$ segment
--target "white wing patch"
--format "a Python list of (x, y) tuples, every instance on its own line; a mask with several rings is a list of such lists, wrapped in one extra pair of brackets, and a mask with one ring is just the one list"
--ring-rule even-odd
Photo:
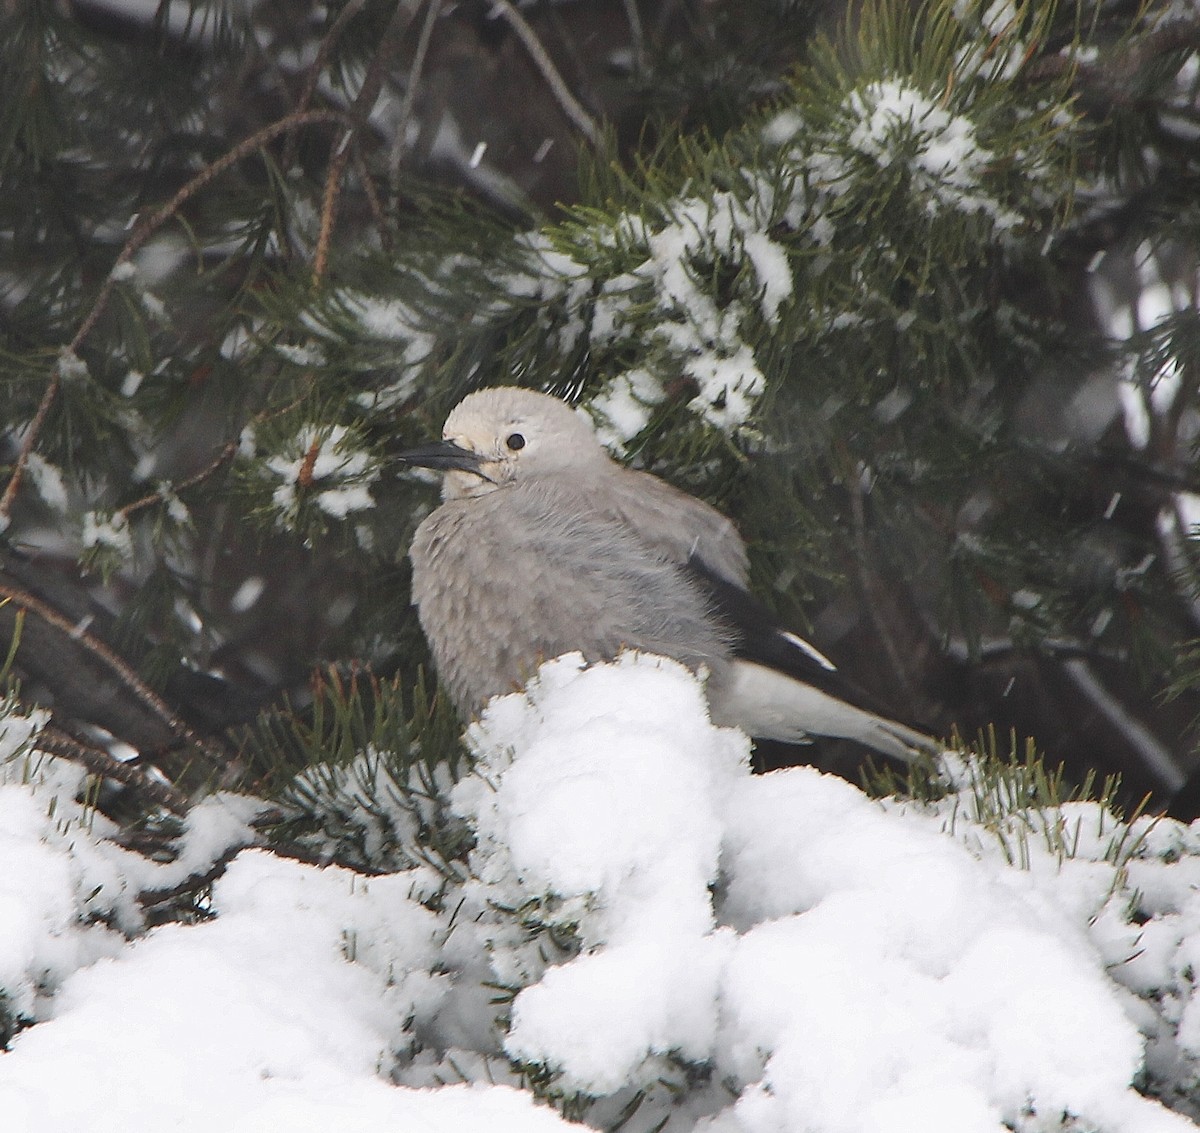
[(809, 642), (795, 634), (784, 630), (778, 630), (779, 635), (796, 647), (828, 671), (836, 671), (836, 666)]

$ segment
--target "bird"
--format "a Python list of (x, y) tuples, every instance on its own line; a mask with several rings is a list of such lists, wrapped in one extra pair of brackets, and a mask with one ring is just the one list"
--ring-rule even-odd
[(549, 394), (504, 385), (477, 390), (460, 401), (445, 420), (442, 440), (396, 454), (402, 464), (442, 473), (442, 502), (417, 527), (410, 547), (412, 595), (440, 682), (462, 716), (476, 717), (492, 697), (521, 689), (543, 661), (576, 651), (589, 663), (611, 661), (624, 649), (668, 657), (703, 675), (712, 723), (740, 728), (753, 738), (797, 744), (822, 736), (848, 739), (905, 762), (942, 750), (932, 738), (871, 709), (824, 654), (796, 633), (779, 626), (749, 590), (749, 556), (733, 521), (708, 504), (648, 472), (627, 468), (609, 456), (586, 413)]

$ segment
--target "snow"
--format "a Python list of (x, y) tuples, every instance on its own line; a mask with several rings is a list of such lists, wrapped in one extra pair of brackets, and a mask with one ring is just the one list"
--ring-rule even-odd
[(277, 523), (283, 527), (294, 523), (299, 510), (302, 494), (298, 488), (310, 493), (316, 506), (334, 518), (343, 519), (352, 512), (367, 510), (375, 505), (369, 489), (380, 473), (380, 463), (364, 448), (358, 447), (358, 438), (344, 426), (306, 425), (284, 443), (280, 451), (268, 456), (261, 466), (264, 473), (279, 480), (272, 497)]
[[(396, 297), (380, 298), (349, 289), (339, 291), (336, 297), (345, 314), (355, 321), (360, 337), (385, 343), (389, 350), (387, 368), (397, 372), (396, 379), (384, 387), (363, 392), (357, 399), (364, 408), (382, 411), (402, 403), (411, 395), (420, 370), (436, 352), (438, 335), (430, 330), (428, 316), (424, 316), (412, 305)], [(311, 365), (310, 356), (320, 361), (326, 352), (319, 347), (275, 347), (297, 365)], [(304, 320), (313, 332), (335, 343), (341, 333), (311, 316)], [(444, 289), (444, 284), (432, 279), (422, 280), (435, 293)], [(446, 264), (447, 271), (453, 271), (457, 265), (452, 256)]]
[(64, 348), (59, 352), (57, 365), (59, 373), (64, 381), (82, 382), (89, 379), (90, 374), (86, 363), (74, 352)]
[(68, 491), (61, 470), (36, 452), (30, 451), (27, 460), (27, 470), (39, 496), (51, 509), (65, 514), (69, 503)]
[[(559, 306), (554, 338), (559, 353), (572, 352), (585, 333), (592, 344), (638, 351), (641, 363), (617, 374), (592, 397), (589, 407), (599, 421), (601, 439), (617, 454), (648, 424), (650, 407), (662, 400), (665, 382), (681, 374), (693, 379), (699, 390), (690, 407), (708, 424), (730, 433), (745, 425), (766, 383), (751, 346), (756, 320), (775, 328), (795, 289), (787, 250), (773, 237), (774, 193), (749, 173), (737, 190), (713, 189), (701, 195), (679, 195), (654, 206), (654, 216), (626, 212), (588, 229), (559, 231), (556, 241), (544, 232), (523, 233), (516, 242), (519, 268), (499, 274), (497, 281), (514, 301)], [(710, 286), (715, 270), (724, 266), (735, 272), (734, 297), (718, 303)], [(574, 255), (563, 249), (573, 240), (577, 245)]]
[(666, 395), (662, 385), (648, 370), (637, 368), (618, 375), (589, 402), (589, 409), (594, 416), (598, 436), (603, 443), (619, 453), (627, 441), (637, 436), (649, 423), (653, 407), (663, 401)]
[(237, 613), (245, 613), (255, 605), (265, 590), (267, 582), (260, 576), (249, 576), (241, 583), (230, 600), (229, 604), (231, 609)]
[(670, 222), (645, 236), (649, 257), (631, 273), (634, 278), (651, 281), (653, 297), (663, 320), (649, 332), (681, 362), (683, 372), (698, 383), (697, 410), (709, 423), (730, 432), (746, 422), (756, 400), (766, 382), (742, 330), (751, 310), (743, 300), (733, 300), (720, 308), (710, 293), (707, 278), (714, 263), (745, 261), (757, 288), (759, 316), (769, 325), (777, 325), (781, 306), (792, 296), (793, 280), (786, 252), (767, 235), (771, 212), (770, 194), (762, 186), (746, 200), (733, 192), (717, 191), (707, 196), (676, 199), (669, 204)]
[(383, 300), (362, 294), (347, 292), (342, 297), (347, 309), (371, 336), (400, 344), (402, 351), (400, 365), (415, 366), (422, 362), (436, 345), (437, 338), (422, 327), (422, 319), (409, 305), (398, 299)]
[[(669, 662), (626, 656), (612, 666), (586, 670), (576, 656), (546, 665), (527, 695), (494, 702), (470, 736), (480, 758), (479, 779), (462, 782), (454, 800), (481, 836), (471, 864), (498, 907), (540, 906), (577, 933), (583, 950), (518, 993), (506, 1045), (509, 1054), (555, 1068), (567, 1087), (596, 1095), (655, 1081), (668, 1054), (714, 1066), (714, 1077), (737, 1084), (740, 1100), (711, 1118), (712, 1129), (924, 1129), (989, 1129), (1066, 1111), (1102, 1129), (1190, 1127), (1129, 1089), (1141, 1067), (1143, 1042), (1086, 927), (1107, 904), (1116, 871), (1100, 862), (1056, 862), (1056, 868), (1015, 872), (997, 845), (987, 857), (945, 832), (943, 816), (878, 805), (843, 781), (801, 768), (756, 778), (747, 774), (745, 740), (706, 724), (697, 689)], [(641, 696), (621, 698), (616, 691), (636, 672)]]
[(849, 95), (845, 111), (854, 123), (849, 132), (849, 146), (882, 167), (904, 162), (916, 180), (916, 192), (926, 194), (928, 210), (943, 208), (986, 213), (999, 229), (1014, 227), (1020, 220), (981, 189), (989, 168), (995, 164), (995, 155), (979, 142), (973, 122), (963, 115), (952, 114), (921, 92), (898, 78), (871, 83)]
[(82, 518), (81, 543), (84, 548), (101, 547), (107, 548), (127, 558), (132, 554), (132, 537), (127, 519), (120, 513), (107, 514), (94, 511), (87, 511)]
[[(216, 886), (213, 901), (216, 919), (197, 926), (167, 926), (127, 947), (123, 955), (83, 969), (61, 990), (51, 1022), (24, 1033), (0, 1065), (0, 1108), (12, 1133), (87, 1129), (121, 1131), (161, 1128), (165, 1114), (180, 1131), (414, 1127), (457, 1132), (464, 1118), (497, 1129), (559, 1129), (562, 1124), (508, 1089), (459, 1087), (438, 1092), (392, 1090), (374, 1072), (416, 1001), (434, 991), (430, 978), (386, 981), (386, 964), (429, 964), (433, 954), (433, 918), (408, 898), (408, 879), (402, 875), (365, 882), (342, 869), (317, 870), (253, 850), (240, 857)], [(357, 940), (356, 963), (345, 960), (349, 940)]]
[[(0, 741), (0, 842), (0, 989), (31, 1023), (0, 1057), (0, 1114), (14, 1133), (101, 1130), (313, 1129), (549, 1130), (569, 1127), (544, 1100), (562, 1097), (594, 1129), (628, 1116), (626, 1129), (706, 1133), (929, 1133), (1020, 1133), (1069, 1128), (1104, 1133), (1180, 1133), (1198, 1126), (1137, 1091), (1149, 1066), (1172, 1065), (1182, 1097), (1200, 1080), (1200, 827), (1145, 819), (1128, 828), (1091, 802), (1008, 813), (1004, 789), (973, 764), (948, 756), (949, 795), (936, 803), (870, 799), (849, 783), (805, 767), (752, 776), (746, 737), (709, 722), (701, 682), (670, 660), (626, 653), (612, 664), (587, 666), (574, 654), (546, 663), (525, 691), (494, 700), (467, 733), (475, 770), (444, 788), (450, 809), (475, 832), (469, 856), (450, 870), (417, 863), (379, 877), (298, 862), (249, 845), (257, 800), (216, 795), (189, 814), (178, 861), (155, 864), (113, 843), (114, 827), (75, 800), (85, 780), (77, 768), (27, 754), (41, 719), (8, 714)], [(166, 888), (234, 853), (198, 923), (143, 928), (138, 893)], [(386, 761), (374, 755), (357, 778), (364, 798), (389, 796)]]

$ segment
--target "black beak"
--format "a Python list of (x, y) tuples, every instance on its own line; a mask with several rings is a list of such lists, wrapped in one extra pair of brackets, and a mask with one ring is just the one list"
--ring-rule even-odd
[(411, 466), (440, 470), (460, 470), (470, 472), (483, 477), (481, 466), (483, 462), (482, 457), (449, 441), (438, 441), (396, 454), (396, 459)]

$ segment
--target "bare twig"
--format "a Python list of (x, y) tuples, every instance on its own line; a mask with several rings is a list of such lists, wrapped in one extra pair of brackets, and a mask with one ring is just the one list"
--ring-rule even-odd
[[(294, 113), (307, 110), (313, 98), (322, 73), (334, 46), (349, 23), (365, 6), (367, 0), (350, 0), (339, 13), (320, 42), (316, 55), (307, 72), (304, 85), (294, 108)], [(280, 164), (282, 169), (288, 169), (295, 157), (296, 145), (296, 135), (288, 137)]]
[(84, 743), (54, 728), (45, 728), (35, 737), (33, 749), (83, 765), (94, 774), (119, 782), (136, 790), (150, 800), (180, 815), (187, 813), (189, 802), (185, 795), (164, 779), (158, 779), (137, 764), (118, 760), (106, 751)]
[(441, 0), (428, 0), (425, 19), (422, 26), (412, 65), (410, 69), (393, 142), (389, 171), (389, 186), (392, 204), (394, 209), (399, 198), (399, 175), (406, 144), (407, 126), (411, 117), (416, 91), (419, 85), (434, 26), (441, 9)]
[[(49, 382), (33, 418), (25, 432), (10, 479), (0, 500), (0, 523), (5, 523), (9, 518), (13, 502), (20, 488), (29, 459), (51, 409), (56, 399), (61, 383), (61, 360), (55, 366)], [(110, 290), (106, 282), (105, 288)]]
[(318, 286), (326, 274), (333, 233), (336, 221), (337, 206), (342, 180), (350, 154), (353, 130), (348, 127), (332, 150), (328, 166), (322, 202), (320, 228), (313, 258), (312, 283), (314, 287)]
[(520, 40), (543, 77), (563, 112), (590, 144), (597, 147), (601, 144), (601, 132), (599, 126), (572, 94), (532, 28), (509, 0), (494, 0), (492, 12), (503, 17)]
[(392, 238), (383, 204), (375, 184), (359, 147), (355, 145), (353, 155), (354, 163), (375, 224), (378, 231), (381, 244), (385, 251), (390, 251), (392, 247)]
[[(130, 261), (154, 232), (175, 215), (187, 201), (219, 176), (274, 138), (307, 125), (346, 121), (344, 112), (329, 110), (311, 110), (292, 114), (255, 132), (208, 166), (178, 190), (171, 199), (148, 217), (139, 220), (114, 264), (114, 269)], [(67, 349), (74, 353), (98, 321), (117, 282), (111, 272), (92, 309)]]
[(314, 286), (318, 286), (326, 274), (342, 180), (350, 157), (354, 135), (365, 125), (382, 89), (385, 68), (417, 11), (417, 0), (398, 0), (396, 6), (349, 113), (350, 122), (344, 134), (334, 142), (331, 152), (322, 204), (320, 229), (313, 259), (312, 281)]
[[(226, 443), (208, 465), (179, 482), (170, 485), (171, 493), (176, 494), (201, 483), (217, 472), (237, 454), (238, 442), (234, 440)], [(160, 490), (149, 494), (120, 508), (117, 514), (127, 519), (136, 512), (162, 502), (166, 497), (166, 493)]]
[[(202, 170), (178, 190), (170, 200), (152, 213), (138, 221), (114, 263), (114, 270), (109, 274), (73, 338), (63, 352), (64, 357), (73, 357), (95, 327), (106, 308), (118, 281), (117, 268), (131, 261), (134, 255), (161, 226), (174, 216), (187, 201), (217, 177), (277, 136), (311, 124), (344, 121), (345, 115), (337, 111), (319, 110), (292, 114), (255, 132)], [(0, 500), (0, 519), (7, 519), (22, 483), (29, 458), (36, 445), (45, 422), (61, 388), (63, 359), (59, 358), (38, 408), (24, 436), (10, 479)]]

